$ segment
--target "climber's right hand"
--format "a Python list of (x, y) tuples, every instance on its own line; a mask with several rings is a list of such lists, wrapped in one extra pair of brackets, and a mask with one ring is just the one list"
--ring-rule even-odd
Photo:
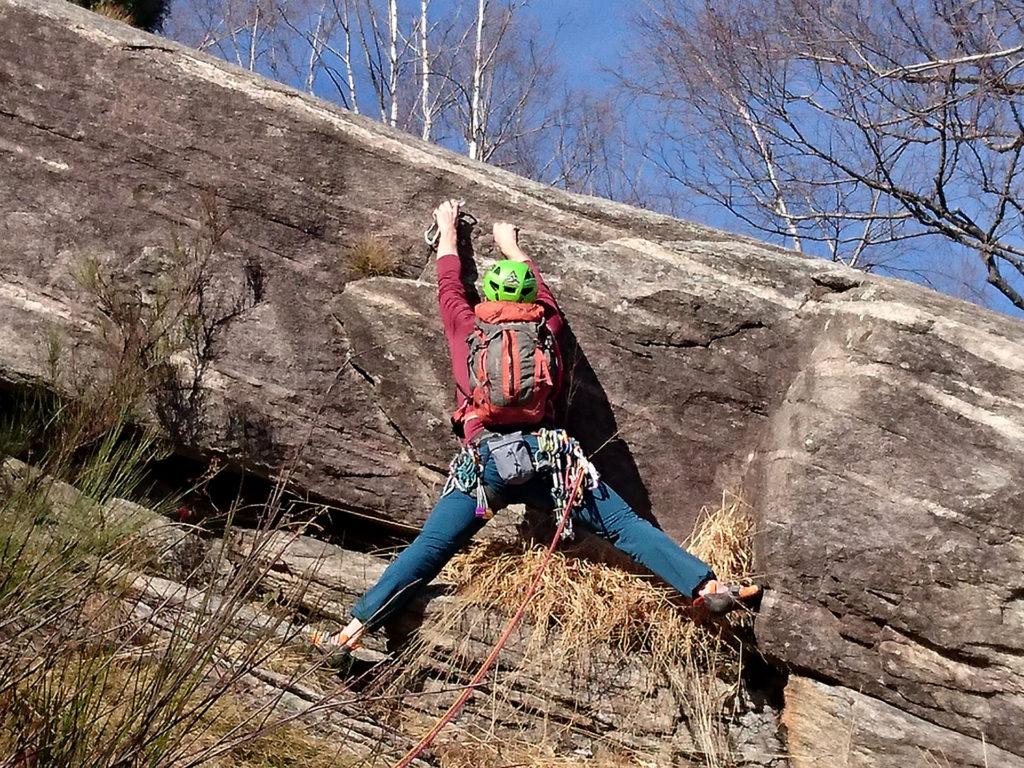
[(452, 235), (456, 234), (456, 229), (461, 201), (456, 199), (452, 199), (441, 202), (434, 212), (434, 216), (437, 222), (439, 232), (443, 236), (447, 234)]

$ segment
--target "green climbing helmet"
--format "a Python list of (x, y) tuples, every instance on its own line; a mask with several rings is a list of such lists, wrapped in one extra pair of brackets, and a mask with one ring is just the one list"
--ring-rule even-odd
[(482, 284), (483, 294), (488, 301), (503, 301), (527, 303), (533, 303), (537, 296), (537, 281), (529, 266), (524, 262), (505, 259), (497, 262), (484, 274)]

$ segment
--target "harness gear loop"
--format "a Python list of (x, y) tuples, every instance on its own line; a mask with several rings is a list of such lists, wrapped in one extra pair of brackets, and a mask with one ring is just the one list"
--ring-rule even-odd
[(588, 480), (588, 489), (592, 491), (596, 489), (600, 481), (600, 475), (595, 466), (587, 459), (582, 447), (576, 439), (569, 436), (564, 429), (545, 429), (537, 431), (538, 449), (535, 459), (537, 466), (550, 468), (552, 480), (552, 496), (555, 502), (555, 517), (557, 522), (566, 506), (571, 504), (570, 514), (561, 532), (561, 540), (570, 540), (574, 535), (571, 512), (583, 504), (583, 494), (570, 492), (573, 486), (572, 479), (578, 476), (585, 476)]

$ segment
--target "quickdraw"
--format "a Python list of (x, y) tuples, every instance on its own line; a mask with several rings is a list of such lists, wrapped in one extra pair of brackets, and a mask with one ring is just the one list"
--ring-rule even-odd
[[(462, 235), (466, 228), (473, 229), (478, 223), (477, 219), (471, 214), (466, 211), (460, 211), (458, 215), (457, 224), (457, 234)], [(424, 233), (424, 240), (431, 249), (437, 249), (440, 239), (440, 232), (438, 224), (435, 218), (431, 225)], [(459, 202), (460, 206), (465, 204), (464, 200)]]
[(483, 468), (479, 453), (473, 446), (465, 446), (461, 452), (455, 456), (450, 464), (448, 478), (441, 495), (444, 496), (453, 491), (458, 490), (476, 498), (476, 506), (475, 513), (476, 517), (486, 520), (493, 518), (493, 512), (487, 499), (482, 478)]
[[(594, 491), (600, 483), (600, 476), (597, 469), (587, 458), (579, 442), (562, 429), (542, 429), (537, 433), (538, 443), (538, 451), (535, 457), (535, 462), (538, 467), (550, 467), (553, 485), (552, 495), (555, 502), (556, 520), (569, 501), (571, 493), (572, 481), (581, 470), (588, 479), (588, 489)], [(561, 540), (570, 540), (574, 534), (571, 514), (561, 532)], [(575, 494), (572, 506), (577, 507), (583, 503), (583, 494)]]

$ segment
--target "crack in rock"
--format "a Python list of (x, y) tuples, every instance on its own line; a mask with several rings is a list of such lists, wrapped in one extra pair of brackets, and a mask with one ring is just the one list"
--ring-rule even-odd
[(740, 335), (748, 331), (767, 328), (766, 324), (760, 321), (746, 321), (738, 324), (729, 330), (719, 334), (715, 334), (704, 340), (690, 339), (672, 340), (638, 339), (636, 343), (643, 347), (669, 348), (676, 349), (701, 348), (708, 349), (715, 343), (722, 340)]

